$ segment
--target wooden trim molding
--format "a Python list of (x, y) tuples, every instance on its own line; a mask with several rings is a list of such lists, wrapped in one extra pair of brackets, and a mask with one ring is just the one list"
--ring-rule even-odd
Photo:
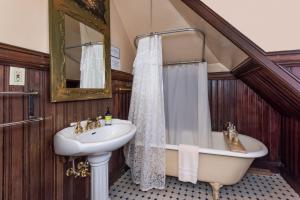
[(112, 79), (115, 80), (123, 81), (128, 82), (132, 82), (133, 78), (133, 75), (129, 73), (117, 70), (112, 69), (111, 71)]
[(276, 55), (287, 55), (296, 54), (300, 54), (300, 49), (297, 49), (293, 50), (289, 50), (277, 51), (273, 51), (265, 52), (265, 55), (269, 56)]
[(265, 54), (269, 59), (278, 64), (299, 63), (300, 63), (300, 50), (290, 50), (288, 51), (284, 51), (266, 52)]
[(273, 172), (274, 173), (279, 173), (281, 169), (282, 165), (283, 164), (279, 161), (269, 161), (257, 159), (258, 160), (255, 160), (253, 164), (251, 165), (257, 168), (266, 169), (267, 169)]
[(252, 72), (260, 69), (261, 68), (252, 58), (248, 58), (245, 60), (239, 65), (233, 69), (232, 68), (232, 73), (237, 77), (241, 77), (246, 75)]
[[(7, 66), (11, 65), (34, 69), (43, 70), (49, 70), (50, 68), (50, 63), (49, 54), (36, 51), (10, 45), (8, 44), (0, 43), (0, 64)], [(129, 73), (112, 69), (112, 80), (116, 80), (125, 81), (131, 82), (133, 79), (133, 75)]]
[(234, 80), (237, 78), (230, 72), (209, 72), (208, 75), (208, 79), (211, 80)]
[(300, 194), (300, 177), (296, 177), (295, 179), (295, 177), (290, 175), (291, 174), (282, 168), (280, 172), (280, 173), (290, 186), (299, 194)]
[(31, 50), (6, 44), (2, 43), (0, 43), (0, 64), (7, 65), (11, 65), (20, 66), (26, 68), (33, 68), (41, 70), (49, 70), (49, 54), (44, 53)]

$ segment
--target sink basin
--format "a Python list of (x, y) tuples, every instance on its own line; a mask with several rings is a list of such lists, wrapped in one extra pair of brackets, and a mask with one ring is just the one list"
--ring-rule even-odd
[(74, 134), (75, 130), (75, 127), (69, 127), (62, 130), (57, 133), (54, 137), (54, 143), (55, 153), (59, 155), (68, 156), (82, 156), (102, 154), (106, 152), (110, 152), (115, 150), (121, 147), (131, 140), (134, 135), (136, 131), (136, 127), (131, 122), (124, 120), (119, 120), (113, 119), (111, 126), (104, 126), (96, 129), (90, 130), (79, 135)]
[(88, 160), (91, 167), (91, 200), (109, 200), (108, 171), (108, 166), (109, 160), (111, 156), (111, 152), (121, 147), (127, 143), (132, 139), (135, 134), (136, 130), (136, 126), (130, 122), (125, 120), (112, 119), (112, 125), (108, 126), (104, 126), (96, 129), (90, 130), (79, 135), (75, 135), (75, 127), (68, 127), (58, 132), (54, 137), (54, 145), (55, 153), (59, 155), (68, 156), (88, 156)]

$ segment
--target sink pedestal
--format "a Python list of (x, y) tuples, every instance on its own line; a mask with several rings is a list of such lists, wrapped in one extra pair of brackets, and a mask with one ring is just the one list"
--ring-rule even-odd
[(81, 134), (75, 134), (76, 130), (75, 131), (76, 127), (68, 127), (61, 130), (55, 134), (54, 139), (54, 150), (57, 155), (77, 157), (82, 156), (88, 156), (88, 160), (90, 164), (91, 168), (91, 200), (109, 200), (109, 188), (108, 179), (109, 174), (108, 166), (111, 155), (111, 152), (118, 149), (123, 146), (127, 143), (134, 137), (136, 130), (136, 126), (131, 123), (130, 121), (124, 120), (113, 119), (111, 126), (106, 126), (100, 127), (90, 130), (88, 130)]
[(94, 156), (88, 156), (88, 160), (90, 164), (91, 168), (91, 200), (109, 200), (109, 195), (108, 170), (108, 166), (109, 160), (111, 156), (111, 153), (105, 153), (107, 154), (103, 154)]

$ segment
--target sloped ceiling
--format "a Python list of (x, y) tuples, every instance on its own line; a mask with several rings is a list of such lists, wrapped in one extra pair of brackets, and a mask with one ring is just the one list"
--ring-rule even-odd
[(215, 12), (250, 39), (252, 41), (265, 51), (278, 51), (300, 49), (300, 25), (299, 27), (300, 14), (299, 10), (300, 6), (300, 0), (289, 0), (285, 1), (279, 0), (248, 0), (244, 1), (238, 0), (200, 0), (202, 1)]
[[(207, 39), (205, 51), (206, 59), (209, 65), (209, 72), (220, 71), (228, 71), (242, 62), (248, 57), (245, 53), (238, 48), (193, 11), (179, 0), (153, 0), (153, 12), (152, 25), (150, 20), (151, 12), (151, 7), (150, 0), (113, 0), (124, 26), (133, 49), (135, 49), (134, 44), (134, 38), (138, 35), (151, 32), (159, 32), (173, 29), (194, 27), (195, 28), (199, 28), (205, 32)], [(201, 36), (195, 33), (185, 33), (183, 34), (176, 34), (169, 36), (165, 36), (163, 40), (163, 47), (164, 63), (171, 63), (180, 61), (201, 60), (202, 39)]]

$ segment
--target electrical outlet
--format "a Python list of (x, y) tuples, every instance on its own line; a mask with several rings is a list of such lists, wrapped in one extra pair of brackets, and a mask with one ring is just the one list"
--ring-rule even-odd
[(25, 69), (23, 68), (14, 67), (10, 67), (10, 78), (9, 85), (15, 85), (24, 86), (25, 84)]

